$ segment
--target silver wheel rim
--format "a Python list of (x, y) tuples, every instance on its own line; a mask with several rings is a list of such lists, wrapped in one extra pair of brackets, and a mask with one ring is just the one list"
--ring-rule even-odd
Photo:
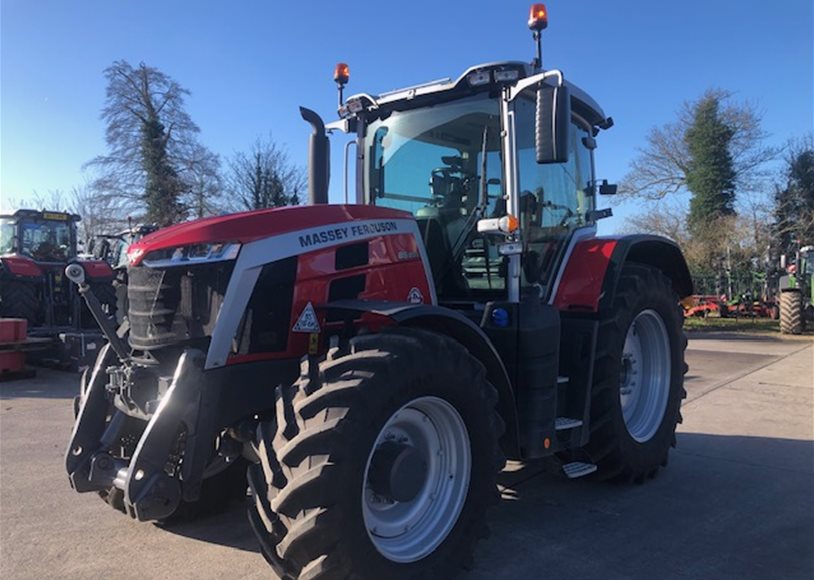
[[(415, 399), (402, 407), (388, 419), (378, 435), (366, 462), (362, 493), (362, 512), (368, 534), (376, 549), (388, 560), (400, 563), (414, 562), (428, 556), (445, 540), (457, 521), (467, 497), (471, 468), (471, 452), (468, 432), (461, 416), (451, 404), (441, 398), (429, 396)], [(426, 471), (419, 492), (409, 501), (396, 501), (379, 495), (373, 490), (370, 482), (371, 466), (375, 453), (388, 441), (411, 447), (426, 465)]]
[(669, 339), (665, 325), (660, 315), (651, 308), (639, 313), (628, 329), (623, 350), (620, 378), (620, 397), (622, 413), (626, 427), (633, 439), (640, 443), (647, 442), (656, 434), (663, 421), (669, 397), (671, 377), (671, 364)]

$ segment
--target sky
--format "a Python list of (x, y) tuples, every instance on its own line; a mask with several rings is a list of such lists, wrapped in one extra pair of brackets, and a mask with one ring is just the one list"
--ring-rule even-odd
[[(327, 120), (335, 119), (336, 91), (331, 75), (336, 61), (350, 64), (351, 79), (346, 93), (377, 93), (444, 77), (456, 77), (473, 64), (501, 60), (532, 60), (534, 48), (526, 23), (530, 3), (514, 0), (381, 2), (373, 4), (318, 1), (204, 0), (193, 2), (145, 0), (0, 0), (0, 201), (73, 188), (87, 178), (81, 165), (106, 151), (100, 111), (105, 101), (103, 70), (118, 58), (159, 68), (190, 91), (186, 108), (201, 130), (200, 141), (223, 158), (248, 148), (257, 137), (269, 135), (287, 150), (292, 161), (305, 167), (309, 127), (298, 115), (299, 104), (315, 109)], [(684, 101), (695, 99), (712, 86), (734, 92), (736, 100), (753, 102), (761, 112), (770, 143), (779, 145), (814, 129), (814, 2), (810, 0), (684, 0), (678, 3), (649, 0), (550, 0), (549, 25), (543, 36), (543, 67), (562, 69), (568, 79), (590, 93), (615, 120), (615, 127), (599, 136), (596, 177), (620, 181), (651, 128), (671, 121)], [(341, 139), (333, 142), (331, 201), (342, 200)], [(614, 204), (617, 216), (601, 224), (605, 234), (623, 227), (625, 217), (641, 208), (641, 202)]]

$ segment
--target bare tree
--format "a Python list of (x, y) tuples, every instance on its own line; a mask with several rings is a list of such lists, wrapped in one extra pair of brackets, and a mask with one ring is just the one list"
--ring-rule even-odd
[(249, 210), (298, 204), (306, 185), (306, 178), (303, 170), (290, 162), (286, 151), (280, 147), (269, 137), (268, 139), (258, 138), (247, 152), (237, 152), (230, 161), (227, 188), (231, 198), (231, 205), (233, 209)]
[(189, 189), (183, 202), (193, 217), (198, 218), (224, 213), (224, 184), (220, 172), (220, 157), (201, 145), (196, 144), (189, 153), (183, 167), (184, 180), (189, 184)]
[(666, 199), (648, 203), (644, 211), (627, 218), (624, 227), (626, 231), (661, 235), (674, 240), (680, 245), (693, 275), (705, 281), (706, 288), (697, 288), (701, 293), (711, 292), (710, 280), (717, 280), (717, 288), (711, 291), (728, 293), (732, 286), (731, 280), (751, 277), (753, 272), (764, 271), (769, 267), (770, 221), (763, 205), (750, 206), (750, 211), (742, 211), (736, 215), (721, 216), (690, 230), (687, 224), (688, 203), (676, 200)]
[(774, 205), (772, 209), (774, 220), (773, 228), (778, 253), (793, 253), (798, 246), (814, 243), (814, 134), (808, 134), (802, 138), (790, 140), (787, 146), (779, 179), (780, 183), (775, 185)]
[(19, 207), (25, 207), (29, 209), (48, 210), (57, 212), (62, 211), (69, 211), (69, 199), (60, 188), (55, 190), (49, 190), (45, 195), (35, 190), (32, 193), (30, 200), (19, 200)]
[(758, 190), (764, 187), (767, 174), (763, 169), (766, 162), (775, 158), (780, 150), (762, 144), (767, 135), (761, 126), (761, 113), (753, 103), (746, 102), (738, 103), (732, 101), (733, 93), (719, 89), (709, 89), (697, 101), (685, 102), (678, 112), (676, 121), (651, 129), (645, 145), (631, 164), (629, 172), (621, 182), (619, 188), (620, 193), (639, 196), (650, 199), (661, 199), (669, 195), (687, 190), (688, 177), (693, 167), (693, 160), (687, 140), (687, 132), (694, 124), (698, 103), (713, 100), (721, 104), (718, 111), (719, 119), (730, 131), (728, 151), (731, 158), (735, 188), (737, 192)]
[(687, 229), (687, 209), (686, 205), (671, 199), (655, 201), (645, 205), (645, 210), (627, 218), (622, 229), (631, 233), (649, 233), (663, 236), (673, 240), (683, 247), (689, 243), (691, 237)]
[(81, 220), (78, 225), (79, 239), (89, 242), (101, 234), (110, 234), (124, 229), (127, 225), (127, 213), (126, 209), (117, 198), (105, 195), (100, 195), (90, 184), (86, 183), (75, 187), (71, 191), (68, 206), (71, 211), (81, 216)]
[(192, 188), (185, 178), (185, 169), (194, 164), (190, 159), (190, 155), (201, 157), (196, 138), (199, 129), (185, 110), (184, 101), (189, 92), (160, 70), (141, 63), (135, 68), (123, 60), (118, 60), (104, 71), (108, 83), (102, 117), (106, 124), (106, 140), (109, 150), (107, 155), (97, 157), (86, 165), (100, 171), (92, 187), (102, 195), (119, 198), (133, 209), (143, 209), (147, 220), (164, 225), (182, 220), (187, 212), (184, 202)]

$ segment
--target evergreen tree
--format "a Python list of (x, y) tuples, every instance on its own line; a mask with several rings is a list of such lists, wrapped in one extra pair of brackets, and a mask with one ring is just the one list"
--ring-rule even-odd
[[(762, 145), (767, 135), (761, 127), (761, 114), (752, 103), (733, 103), (731, 94), (725, 90), (709, 89), (698, 100), (685, 102), (677, 112), (675, 121), (651, 129), (639, 154), (631, 163), (629, 171), (619, 185), (619, 193), (651, 200), (658, 200), (692, 189), (689, 185), (691, 174), (695, 170), (695, 185), (705, 188), (710, 177), (705, 167), (694, 164), (696, 154), (712, 160), (703, 164), (719, 161), (728, 166), (727, 170), (711, 182), (719, 181), (717, 187), (728, 190), (731, 181), (733, 191), (744, 193), (761, 191), (766, 174), (765, 165), (779, 154), (776, 148)], [(726, 140), (728, 157), (723, 154), (723, 149), (714, 145)], [(689, 150), (692, 143), (694, 151)]]
[(691, 230), (697, 230), (701, 227), (713, 223), (722, 217), (734, 215), (735, 189), (735, 172), (729, 147), (735, 131), (720, 116), (720, 102), (716, 95), (707, 95), (695, 105), (693, 123), (685, 132), (685, 139), (690, 158), (687, 168), (686, 185), (692, 194), (688, 219), (688, 224)]
[(199, 160), (209, 155), (195, 139), (199, 129), (185, 110), (184, 101), (189, 92), (162, 71), (141, 63), (136, 68), (123, 60), (118, 60), (103, 72), (107, 80), (106, 99), (101, 118), (106, 122), (106, 140), (109, 152), (92, 160), (89, 164), (100, 171), (91, 186), (100, 199), (113, 198), (127, 206), (127, 211), (143, 215), (145, 221), (165, 225), (179, 222), (186, 218), (190, 201), (194, 203), (195, 189), (201, 189)]

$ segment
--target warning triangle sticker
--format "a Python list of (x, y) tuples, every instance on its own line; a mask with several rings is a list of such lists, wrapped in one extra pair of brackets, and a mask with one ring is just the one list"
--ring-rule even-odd
[(298, 318), (292, 330), (295, 332), (312, 333), (316, 333), (320, 332), (320, 328), (315, 311), (311, 303), (309, 301)]

